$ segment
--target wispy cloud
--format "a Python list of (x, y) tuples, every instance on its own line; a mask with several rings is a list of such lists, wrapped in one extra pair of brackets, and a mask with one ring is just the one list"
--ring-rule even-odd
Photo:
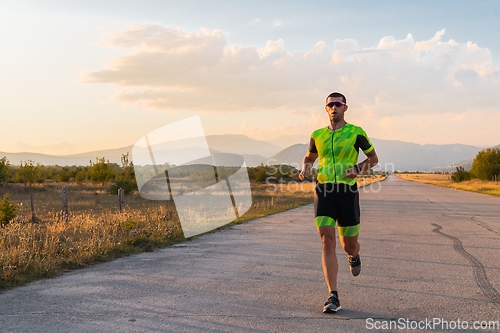
[(165, 111), (227, 112), (261, 110), (285, 111), (290, 105), (299, 110), (318, 109), (327, 94), (333, 90), (343, 91), (348, 97), (352, 116), (368, 126), (397, 129), (398, 123), (423, 118), (428, 122), (438, 115), (442, 119), (455, 119), (456, 110), (475, 112), (481, 111), (484, 116), (499, 112), (500, 71), (491, 61), (490, 51), (471, 42), (461, 43), (453, 40), (443, 41), (444, 29), (427, 40), (415, 41), (411, 34), (401, 41), (389, 36), (381, 38), (377, 46), (360, 49), (356, 40), (350, 39), (318, 42), (313, 50), (306, 52), (290, 52), (285, 49), (283, 40), (268, 41), (264, 47), (228, 46), (221, 30), (202, 29), (193, 33), (186, 33), (179, 29), (171, 29), (156, 25), (130, 25), (119, 31), (109, 32), (100, 43), (111, 48), (129, 48), (131, 53), (113, 58), (107, 68), (85, 73), (81, 79), (88, 83), (109, 83), (123, 88), (111, 98), (116, 102), (137, 105), (151, 109)]

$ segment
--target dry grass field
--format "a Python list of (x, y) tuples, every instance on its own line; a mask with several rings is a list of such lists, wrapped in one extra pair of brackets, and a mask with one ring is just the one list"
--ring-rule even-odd
[(445, 187), (461, 190), (485, 194), (491, 195), (500, 196), (500, 186), (497, 182), (489, 181), (484, 181), (477, 179), (467, 181), (459, 182), (459, 183), (451, 181), (451, 174), (397, 174), (397, 176), (403, 179), (435, 185)]
[[(18, 217), (0, 229), (0, 290), (27, 283), (36, 279), (56, 276), (66, 271), (79, 268), (124, 256), (167, 246), (185, 240), (173, 201), (155, 201), (143, 199), (137, 192), (125, 196), (125, 205), (123, 214), (119, 212), (117, 196), (106, 193), (109, 187), (91, 184), (78, 185), (73, 182), (67, 183), (48, 181), (43, 185), (36, 185), (31, 188), (16, 184), (12, 184), (0, 187), (0, 198), (6, 193), (10, 194), (10, 200), (18, 205)], [(249, 211), (241, 217), (225, 227), (308, 204), (313, 202), (313, 183), (292, 182), (288, 184), (279, 184), (252, 183), (252, 205)], [(61, 186), (67, 186), (68, 190), (69, 215), (66, 221), (61, 215)], [(382, 180), (383, 176), (369, 176), (359, 179), (359, 186)], [(35, 214), (35, 221), (31, 221), (30, 190), (33, 191)]]
[(370, 184), (384, 180), (387, 176), (385, 175), (366, 175), (368, 176), (358, 177), (358, 187), (362, 187), (370, 185)]

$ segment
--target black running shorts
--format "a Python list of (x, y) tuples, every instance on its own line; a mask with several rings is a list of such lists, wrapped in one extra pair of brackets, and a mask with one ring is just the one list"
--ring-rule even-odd
[(360, 213), (359, 200), (359, 195), (356, 182), (353, 186), (342, 183), (324, 183), (326, 184), (316, 183), (314, 201), (315, 221), (317, 227), (325, 226), (329, 225), (334, 226), (337, 221), (340, 236), (355, 236), (359, 234)]

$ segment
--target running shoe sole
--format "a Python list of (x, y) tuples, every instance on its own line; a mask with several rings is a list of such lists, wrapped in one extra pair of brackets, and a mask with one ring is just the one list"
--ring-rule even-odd
[(340, 305), (339, 306), (335, 308), (335, 305), (333, 304), (329, 304), (329, 305), (324, 307), (323, 312), (324, 313), (335, 313), (340, 310), (342, 309)]

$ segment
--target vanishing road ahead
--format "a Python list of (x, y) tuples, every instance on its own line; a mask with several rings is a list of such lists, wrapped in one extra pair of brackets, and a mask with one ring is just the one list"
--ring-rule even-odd
[(361, 191), (362, 220), (360, 237), (363, 268), (360, 276), (355, 278), (350, 275), (346, 257), (338, 244), (339, 262), (339, 293), (343, 309), (336, 314), (322, 314), (322, 306), (328, 295), (321, 267), (321, 247), (314, 223), (312, 205), (263, 218), (207, 235), (186, 243), (149, 253), (145, 253), (67, 274), (57, 279), (47, 280), (0, 294), (0, 332), (327, 332), (366, 332), (376, 324), (382, 325), (390, 320), (417, 326), (418, 321), (447, 320), (449, 325), (474, 325), (475, 321), (500, 321), (500, 198), (405, 181), (391, 175), (383, 182)]

